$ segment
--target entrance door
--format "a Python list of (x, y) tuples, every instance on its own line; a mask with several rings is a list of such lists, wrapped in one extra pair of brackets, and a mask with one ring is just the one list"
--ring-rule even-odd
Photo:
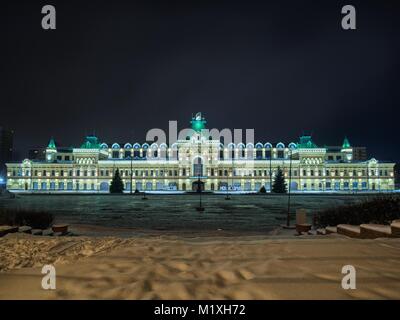
[(203, 191), (204, 191), (204, 182), (202, 181), (197, 181), (199, 180), (192, 182), (192, 191), (198, 192)]

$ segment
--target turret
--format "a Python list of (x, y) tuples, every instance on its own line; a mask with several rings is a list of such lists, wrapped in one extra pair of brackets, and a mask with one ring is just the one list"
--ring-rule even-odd
[(53, 162), (55, 159), (55, 155), (57, 152), (56, 144), (53, 138), (51, 138), (46, 149), (46, 161), (49, 162)]
[(344, 160), (348, 162), (351, 162), (353, 159), (353, 149), (351, 146), (349, 141), (347, 137), (345, 137), (343, 142), (341, 151), (344, 155)]

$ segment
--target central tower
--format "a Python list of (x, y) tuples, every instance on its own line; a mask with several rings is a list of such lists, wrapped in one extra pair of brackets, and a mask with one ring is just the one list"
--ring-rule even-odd
[(202, 116), (201, 112), (198, 112), (192, 119), (190, 122), (193, 130), (197, 132), (201, 132), (205, 127), (206, 121), (204, 117)]

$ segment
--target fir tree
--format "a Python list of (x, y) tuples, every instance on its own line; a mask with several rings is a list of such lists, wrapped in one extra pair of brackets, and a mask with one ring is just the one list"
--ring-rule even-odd
[(259, 193), (266, 193), (266, 189), (265, 186), (262, 186), (259, 191)]
[(122, 180), (120, 176), (119, 170), (118, 168), (115, 172), (115, 173), (110, 186), (110, 193), (123, 193), (124, 188)]
[(284, 175), (283, 172), (280, 167), (278, 167), (273, 184), (272, 188), (272, 192), (275, 193), (285, 193), (287, 192), (287, 188)]

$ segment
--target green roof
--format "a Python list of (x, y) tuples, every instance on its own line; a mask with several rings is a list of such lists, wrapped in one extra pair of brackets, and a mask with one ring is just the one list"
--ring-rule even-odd
[(204, 117), (202, 116), (201, 112), (199, 112), (194, 116), (196, 117), (192, 117), (191, 123), (193, 131), (199, 132), (205, 128), (206, 121)]
[(314, 148), (318, 148), (318, 147), (312, 140), (311, 136), (302, 136), (300, 137), (300, 141), (297, 145), (297, 148), (310, 149)]
[(48, 144), (47, 148), (50, 149), (56, 149), (56, 145), (54, 140), (55, 139), (51, 138)]
[(351, 148), (351, 146), (348, 139), (346, 138), (348, 137), (345, 137), (343, 142), (342, 147), (344, 149)]
[(100, 144), (97, 137), (95, 136), (86, 136), (86, 140), (85, 141), (81, 146), (81, 148), (86, 149), (98, 149), (100, 148)]

